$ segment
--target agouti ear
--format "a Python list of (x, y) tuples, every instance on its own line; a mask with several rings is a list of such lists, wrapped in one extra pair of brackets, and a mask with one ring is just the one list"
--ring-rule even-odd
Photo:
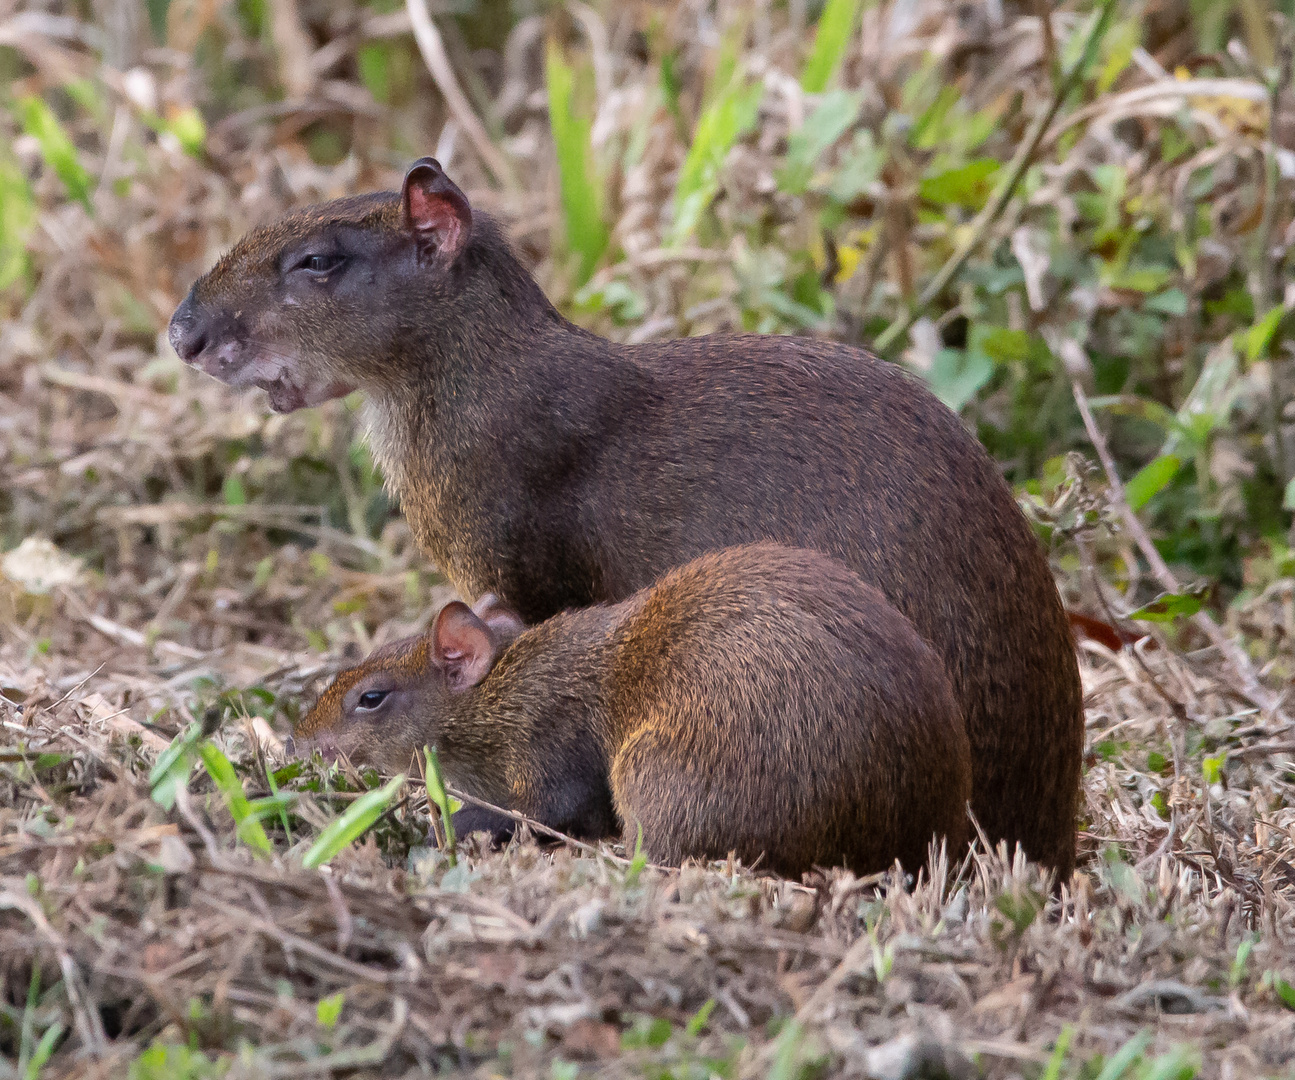
[(402, 189), (402, 216), (404, 227), (413, 233), (422, 256), (433, 257), (452, 263), (466, 246), (471, 232), (472, 214), (468, 201), (461, 191), (445, 174), (439, 163), (434, 158), (424, 157), (415, 162), (407, 172)]
[(489, 672), (494, 663), (497, 652), (493, 635), (485, 623), (464, 603), (454, 600), (438, 614), (431, 636), (431, 645), (436, 662), (445, 670), (449, 689), (453, 692), (460, 692), (478, 684)]
[(493, 593), (487, 593), (482, 595), (472, 607), (473, 612), (489, 627), (501, 644), (510, 642), (526, 629), (525, 624), (517, 614), (509, 608)]

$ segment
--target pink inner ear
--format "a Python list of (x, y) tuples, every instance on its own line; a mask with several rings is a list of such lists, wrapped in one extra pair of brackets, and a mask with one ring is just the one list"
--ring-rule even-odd
[(494, 644), (487, 628), (467, 606), (459, 602), (452, 602), (438, 615), (433, 634), (433, 646), (436, 658), (445, 669), (450, 688), (458, 692), (478, 684), (488, 673), (494, 661)]
[(409, 213), (412, 225), (421, 232), (438, 232), (442, 234), (441, 246), (454, 250), (458, 246), (462, 225), (455, 208), (450, 201), (442, 195), (431, 192), (412, 184), (408, 193)]

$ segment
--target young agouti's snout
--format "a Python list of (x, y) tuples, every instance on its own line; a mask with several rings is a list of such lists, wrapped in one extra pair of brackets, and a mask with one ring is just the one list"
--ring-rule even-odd
[[(897, 858), (912, 871), (924, 862), (932, 835), (945, 837), (953, 851), (965, 842), (971, 779), (969, 751), (962, 715), (938, 656), (885, 597), (834, 559), (806, 550), (754, 544), (702, 556), (620, 603), (564, 612), (529, 630), (490, 597), (474, 610), (457, 601), (443, 609), (428, 634), (391, 645), (337, 678), (293, 732), (299, 753), (318, 749), (393, 771), (406, 769), (424, 745), (436, 746), (448, 784), (573, 835), (596, 838), (620, 831), (633, 844), (639, 825), (650, 857), (668, 862), (736, 853), (743, 859), (792, 876), (816, 866), (846, 865), (860, 873), (885, 869)], [(459, 830), (495, 825), (491, 815), (465, 808)]]
[(736, 334), (624, 346), (588, 333), (562, 318), (511, 252), (499, 226), (471, 206), (432, 158), (413, 164), (400, 191), (339, 199), (250, 232), (198, 282), (172, 319), (170, 338), (180, 357), (232, 385), (264, 387), (275, 410), (289, 411), (360, 389), (368, 398), (373, 449), (421, 545), (464, 596), (493, 592), (532, 624), (591, 602), (617, 602), (707, 551), (768, 540), (832, 554), (887, 597), (940, 656), (966, 721), (973, 762), (973, 810), (991, 840), (1020, 841), (1029, 855), (1068, 876), (1074, 863), (1083, 727), (1079, 675), (1069, 628), (1045, 558), (993, 461), (962, 424), (920, 381), (860, 348), (802, 337)]

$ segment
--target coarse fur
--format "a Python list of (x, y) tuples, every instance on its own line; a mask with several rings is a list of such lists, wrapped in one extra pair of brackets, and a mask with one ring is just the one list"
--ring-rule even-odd
[(762, 539), (835, 554), (891, 600), (941, 656), (966, 719), (973, 760), (973, 810), (991, 840), (1019, 841), (1029, 855), (1068, 876), (1074, 863), (1083, 727), (1080, 684), (1071, 634), (1043, 552), (989, 456), (955, 416), (917, 380), (860, 348), (799, 337), (733, 334), (630, 346), (609, 342), (572, 325), (555, 311), (487, 215), (473, 211), (435, 163), (425, 158), (410, 169), (403, 192), (338, 200), (249, 233), (195, 286), (172, 320), (171, 338), (180, 356), (234, 385), (264, 385), (275, 409), (294, 409), (358, 387), (368, 396), (373, 450), (419, 541), (464, 596), (493, 591), (531, 623), (592, 602), (620, 600), (704, 552)]
[[(840, 864), (862, 873), (887, 869), (897, 857), (910, 872), (923, 865), (932, 836), (945, 837), (954, 853), (965, 844), (972, 771), (965, 725), (940, 659), (885, 597), (836, 560), (816, 552), (761, 543), (704, 555), (622, 602), (564, 612), (530, 630), (499, 630), (509, 617), (490, 597), (473, 612), (458, 602), (444, 609), (427, 635), (389, 646), (338, 678), (294, 730), (295, 752), (321, 751), (392, 771), (407, 767), (425, 745), (436, 747), (447, 783), (576, 836), (598, 838), (620, 830), (631, 847), (641, 825), (644, 847), (653, 859), (677, 864), (686, 857), (723, 858), (729, 853), (788, 875)], [(497, 827), (487, 814), (464, 810), (458, 828)]]

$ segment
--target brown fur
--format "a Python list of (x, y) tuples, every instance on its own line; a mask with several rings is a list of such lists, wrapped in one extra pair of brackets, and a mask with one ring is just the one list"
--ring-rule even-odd
[[(357, 387), (369, 397), (374, 450), (420, 542), (465, 596), (493, 590), (530, 622), (594, 602), (620, 600), (703, 552), (763, 539), (835, 554), (890, 599), (942, 656), (967, 722), (973, 761), (973, 810), (991, 838), (1019, 841), (1030, 855), (1068, 875), (1073, 866), (1082, 741), (1081, 691), (1071, 635), (1045, 558), (991, 459), (962, 425), (920, 382), (859, 348), (796, 337), (721, 336), (630, 346), (608, 342), (571, 325), (554, 310), (487, 216), (470, 212), (426, 159), (412, 169), (403, 195), (383, 194), (333, 202), (248, 234), (195, 288), (173, 318), (172, 340), (183, 357), (235, 385), (266, 385), (276, 408), (296, 408)], [(346, 264), (313, 277), (293, 265), (309, 252), (342, 253)], [(439, 217), (414, 211), (437, 205)], [(453, 213), (461, 229), (443, 228)]]
[[(436, 746), (448, 783), (575, 835), (600, 837), (621, 828), (631, 845), (641, 824), (645, 850), (658, 861), (737, 855), (788, 875), (842, 863), (861, 873), (885, 869), (897, 858), (912, 871), (923, 863), (932, 834), (946, 837), (955, 852), (965, 841), (971, 780), (969, 747), (958, 705), (938, 657), (885, 597), (835, 560), (811, 551), (755, 544), (702, 556), (621, 603), (566, 612), (506, 642), (459, 604), (451, 607), (489, 659), (474, 685), (454, 691), (435, 645), (450, 619), (444, 614), (426, 637), (393, 645), (339, 676), (293, 732), (298, 752), (319, 748), (391, 770), (406, 767), (424, 744)], [(391, 705), (367, 717), (355, 709), (358, 690), (389, 692)]]

